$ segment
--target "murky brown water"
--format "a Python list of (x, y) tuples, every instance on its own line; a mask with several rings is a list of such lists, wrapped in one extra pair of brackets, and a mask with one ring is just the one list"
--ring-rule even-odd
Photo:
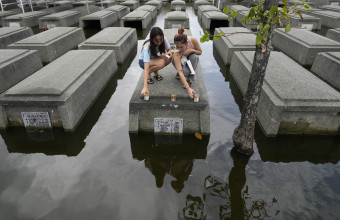
[[(27, 134), (24, 129), (9, 129), (0, 133), (0, 219), (118, 219), (140, 219), (144, 220), (175, 219), (300, 219), (340, 219), (340, 137), (314, 136), (280, 136), (276, 138), (265, 138), (258, 125), (256, 129), (255, 153), (249, 160), (232, 151), (232, 132), (239, 122), (242, 97), (235, 83), (213, 48), (212, 42), (202, 44), (203, 54), (200, 58), (210, 102), (211, 114), (211, 135), (200, 141), (192, 136), (185, 136), (175, 139), (166, 139), (147, 135), (130, 136), (128, 132), (129, 108), (129, 101), (142, 71), (137, 63), (139, 51), (148, 31), (141, 31), (139, 37), (138, 46), (108, 85), (73, 134), (57, 130), (44, 134)], [(201, 29), (190, 5), (187, 10), (193, 35), (199, 39)], [(163, 27), (166, 10), (165, 6), (153, 25)]]

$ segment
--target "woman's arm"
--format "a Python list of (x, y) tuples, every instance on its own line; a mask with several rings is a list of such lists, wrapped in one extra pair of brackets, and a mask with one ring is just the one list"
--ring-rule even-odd
[(141, 92), (142, 95), (145, 96), (145, 94), (149, 94), (148, 85), (147, 87), (148, 82), (147, 84), (149, 73), (149, 64), (148, 62), (144, 62), (144, 81), (143, 88)]
[(187, 91), (191, 99), (193, 98), (193, 94), (195, 94), (195, 92), (189, 85), (184, 75), (181, 63), (180, 61), (181, 55), (179, 52), (175, 52), (173, 55), (174, 63), (175, 63), (175, 67), (179, 75), (180, 79)]
[(201, 55), (202, 53), (202, 49), (199, 43), (195, 37), (192, 37), (190, 38), (192, 43), (194, 47), (194, 51), (193, 52), (198, 55)]

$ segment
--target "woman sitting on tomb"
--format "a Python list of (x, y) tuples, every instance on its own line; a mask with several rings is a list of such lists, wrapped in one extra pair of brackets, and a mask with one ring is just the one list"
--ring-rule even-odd
[(182, 27), (178, 29), (178, 34), (175, 35), (174, 39), (175, 49), (173, 55), (173, 64), (177, 71), (176, 79), (181, 80), (185, 89), (186, 89), (191, 99), (196, 92), (190, 87), (194, 80), (194, 73), (190, 69), (188, 62), (189, 60), (194, 70), (197, 68), (199, 59), (198, 55), (202, 55), (202, 50), (198, 41), (195, 37), (187, 36), (184, 32), (184, 28)]
[(157, 81), (161, 81), (163, 78), (157, 71), (163, 68), (171, 62), (172, 56), (170, 45), (164, 35), (163, 31), (158, 27), (153, 27), (150, 32), (150, 38), (144, 42), (142, 51), (139, 57), (139, 64), (142, 69), (144, 69), (144, 85), (141, 93), (144, 97), (146, 93), (149, 94), (148, 85), (155, 83), (151, 77), (151, 73), (154, 72), (154, 77)]

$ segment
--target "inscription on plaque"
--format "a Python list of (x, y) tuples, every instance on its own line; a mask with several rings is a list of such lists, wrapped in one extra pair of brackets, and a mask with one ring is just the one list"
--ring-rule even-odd
[(172, 24), (172, 28), (176, 28), (177, 29), (182, 27), (182, 25), (180, 24)]
[(301, 28), (308, 29), (306, 30), (312, 31), (313, 27), (313, 24), (301, 24)]
[(330, 5), (333, 6), (339, 6), (339, 2), (331, 2)]
[(24, 123), (24, 126), (28, 128), (51, 128), (51, 125), (49, 116), (48, 112), (21, 112), (22, 119)]
[(9, 22), (9, 27), (20, 27), (20, 24), (17, 22)]
[(154, 118), (154, 133), (158, 133), (175, 134), (182, 134), (183, 132), (183, 119), (175, 118)]
[(47, 29), (51, 29), (56, 27), (56, 24), (52, 23), (48, 23), (50, 24), (47, 24)]

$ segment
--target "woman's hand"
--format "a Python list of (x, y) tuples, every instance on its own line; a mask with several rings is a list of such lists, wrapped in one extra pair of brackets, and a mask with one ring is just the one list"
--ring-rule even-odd
[(187, 49), (183, 54), (184, 56), (188, 56), (196, 51), (193, 49)]
[(191, 99), (193, 99), (194, 94), (196, 94), (196, 93), (190, 86), (189, 88), (188, 86), (187, 91)]
[(149, 91), (147, 87), (144, 87), (141, 92), (142, 95), (145, 96), (145, 94), (149, 94)]

